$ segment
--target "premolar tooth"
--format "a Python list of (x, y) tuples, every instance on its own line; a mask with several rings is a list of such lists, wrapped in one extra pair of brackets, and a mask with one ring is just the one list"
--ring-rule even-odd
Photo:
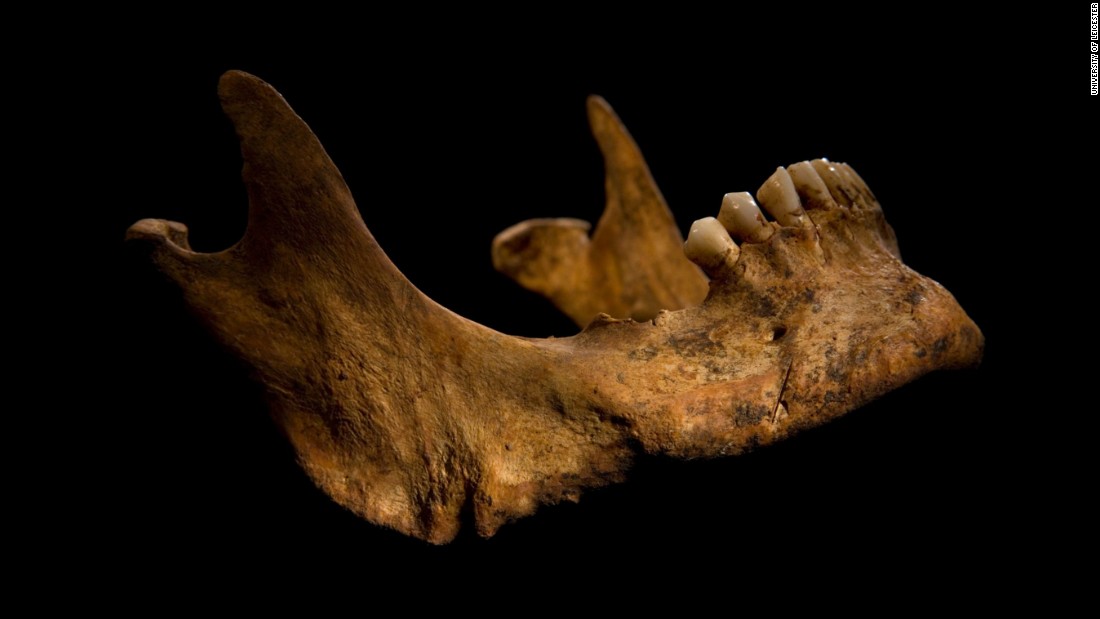
[(802, 227), (811, 225), (805, 214), (791, 178), (785, 168), (778, 167), (776, 171), (769, 177), (757, 191), (757, 198), (767, 211), (783, 226)]
[(834, 208), (838, 205), (833, 199), (826, 184), (808, 161), (804, 161), (787, 166), (788, 172), (806, 210), (815, 209)]
[(726, 193), (723, 199), (718, 220), (730, 234), (743, 241), (757, 243), (767, 240), (773, 233), (773, 229), (767, 222), (755, 201), (748, 192)]
[(739, 249), (730, 237), (723, 225), (712, 216), (694, 221), (692, 225), (687, 240), (684, 245), (684, 251), (686, 256), (714, 278), (724, 266), (731, 266), (739, 257)]
[(849, 193), (847, 186), (848, 182), (832, 162), (823, 158), (814, 160), (811, 164), (828, 188), (830, 193), (835, 201), (841, 206), (846, 207), (851, 207), (853, 203), (852, 197)]

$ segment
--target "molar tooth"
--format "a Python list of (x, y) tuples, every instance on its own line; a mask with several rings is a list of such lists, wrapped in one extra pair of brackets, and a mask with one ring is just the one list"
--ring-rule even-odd
[(764, 207), (782, 226), (803, 227), (812, 225), (802, 208), (801, 203), (791, 178), (787, 171), (783, 167), (779, 167), (760, 187), (757, 192), (757, 198)]
[(712, 216), (697, 220), (693, 223), (684, 246), (685, 255), (714, 278), (724, 266), (731, 266), (737, 261), (740, 251), (720, 222)]
[(718, 218), (718, 220), (730, 234), (745, 242), (759, 243), (768, 239), (773, 233), (773, 229), (767, 222), (755, 201), (748, 192), (725, 193)]
[(848, 188), (848, 181), (841, 173), (834, 164), (827, 159), (823, 158), (814, 160), (811, 164), (828, 188), (830, 193), (837, 204), (843, 207), (851, 207), (853, 204), (852, 193)]
[(803, 205), (807, 210), (814, 209), (836, 208), (837, 204), (833, 199), (826, 184), (808, 161), (804, 161), (787, 166), (787, 170), (800, 197)]

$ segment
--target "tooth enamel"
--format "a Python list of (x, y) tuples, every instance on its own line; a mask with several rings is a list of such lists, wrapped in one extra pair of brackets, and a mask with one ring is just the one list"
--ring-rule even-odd
[(792, 180), (786, 169), (779, 167), (763, 184), (757, 191), (757, 199), (778, 222), (783, 226), (803, 227), (809, 223), (806, 218)]
[(730, 237), (723, 225), (713, 216), (697, 220), (693, 223), (684, 246), (685, 255), (709, 273), (727, 263), (734, 263), (739, 255), (739, 249)]
[(833, 163), (823, 158), (812, 161), (811, 164), (828, 188), (830, 193), (837, 204), (843, 207), (850, 207), (853, 201), (846, 190), (847, 181), (836, 168)]
[(861, 205), (866, 208), (880, 208), (877, 200), (865, 182), (860, 176), (852, 167), (845, 163), (838, 163), (834, 165), (846, 178), (850, 187), (854, 190), (858, 197)]
[(727, 193), (723, 199), (718, 220), (730, 234), (743, 241), (757, 243), (767, 240), (773, 234), (773, 229), (767, 222), (755, 201), (748, 192)]
[(805, 209), (820, 208), (835, 208), (836, 204), (832, 197), (826, 184), (808, 161), (804, 161), (787, 166), (787, 170), (801, 198)]

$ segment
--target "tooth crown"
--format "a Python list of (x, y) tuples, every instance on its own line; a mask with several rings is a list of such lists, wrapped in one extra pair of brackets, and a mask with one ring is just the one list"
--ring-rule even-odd
[[(593, 237), (577, 220), (536, 220), (504, 232), (494, 243), (494, 262), (523, 282), (552, 293), (572, 317), (596, 316), (580, 334), (570, 338), (535, 340), (510, 337), (463, 319), (425, 297), (395, 269), (364, 224), (339, 172), (308, 127), (270, 86), (247, 74), (231, 72), (222, 77), (218, 94), (240, 137), (249, 197), (249, 223), (244, 239), (224, 252), (203, 255), (190, 250), (183, 224), (148, 219), (136, 223), (126, 234), (183, 293), (188, 306), (222, 345), (245, 362), (265, 390), (273, 418), (289, 439), (312, 480), (339, 503), (373, 522), (440, 544), (455, 537), (466, 513), (482, 536), (546, 503), (577, 499), (582, 490), (620, 480), (637, 451), (686, 457), (732, 455), (821, 423), (933, 369), (973, 365), (981, 358), (982, 335), (946, 290), (900, 263), (894, 237), (869, 189), (849, 167), (821, 160), (777, 170), (756, 195), (778, 223), (767, 223), (749, 195), (728, 195), (718, 217), (698, 221), (685, 246), (632, 140), (602, 100), (590, 101), (590, 118), (608, 164), (608, 207)], [(607, 297), (592, 283), (612, 272), (616, 315), (649, 315), (642, 323), (593, 313)], [(570, 281), (589, 297), (587, 301), (566, 300)]]
[(752, 242), (761, 242), (767, 240), (773, 232), (773, 228), (768, 223), (749, 192), (727, 193), (724, 197), (718, 219), (731, 235), (741, 240)]

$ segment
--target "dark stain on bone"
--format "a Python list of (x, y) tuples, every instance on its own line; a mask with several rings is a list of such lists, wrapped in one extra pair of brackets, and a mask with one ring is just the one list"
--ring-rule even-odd
[(847, 381), (848, 375), (847, 369), (843, 363), (831, 362), (826, 365), (826, 373), (829, 379), (837, 383), (844, 383)]
[(761, 445), (761, 441), (760, 437), (756, 434), (752, 434), (748, 437), (747, 444), (745, 447), (745, 451), (751, 451), (757, 449)]
[(547, 404), (551, 410), (563, 416), (567, 414), (567, 409), (565, 401), (561, 397), (561, 396), (555, 393), (551, 393), (547, 398)]
[(869, 349), (865, 344), (865, 339), (860, 332), (856, 331), (850, 334), (847, 350), (842, 355), (832, 346), (827, 346), (825, 350), (826, 366), (826, 374), (830, 380), (842, 384), (850, 381), (851, 374), (856, 367), (866, 363), (870, 355)]
[(638, 361), (648, 361), (657, 356), (658, 350), (652, 346), (648, 346), (643, 348), (633, 350), (628, 355), (631, 360)]
[(734, 407), (733, 414), (734, 422), (737, 427), (743, 427), (755, 425), (759, 423), (768, 416), (769, 412), (768, 408), (760, 404), (740, 403)]
[(706, 380), (709, 382), (720, 378), (726, 375), (728, 371), (726, 367), (716, 360), (708, 358), (700, 362), (707, 373)]
[(940, 338), (934, 342), (932, 348), (933, 358), (937, 358), (943, 355), (948, 349), (950, 345), (951, 336), (949, 335)]
[(615, 414), (611, 410), (601, 407), (593, 407), (593, 412), (601, 423), (609, 423), (614, 426), (621, 427), (629, 427), (631, 424), (627, 419)]
[(748, 296), (751, 311), (755, 316), (762, 317), (771, 317), (777, 314), (777, 308), (772, 298), (758, 293), (755, 293)]
[(681, 333), (676, 339), (670, 336), (667, 341), (677, 354), (683, 357), (722, 357), (726, 356), (725, 350), (721, 344), (713, 340), (708, 329), (696, 329)]

